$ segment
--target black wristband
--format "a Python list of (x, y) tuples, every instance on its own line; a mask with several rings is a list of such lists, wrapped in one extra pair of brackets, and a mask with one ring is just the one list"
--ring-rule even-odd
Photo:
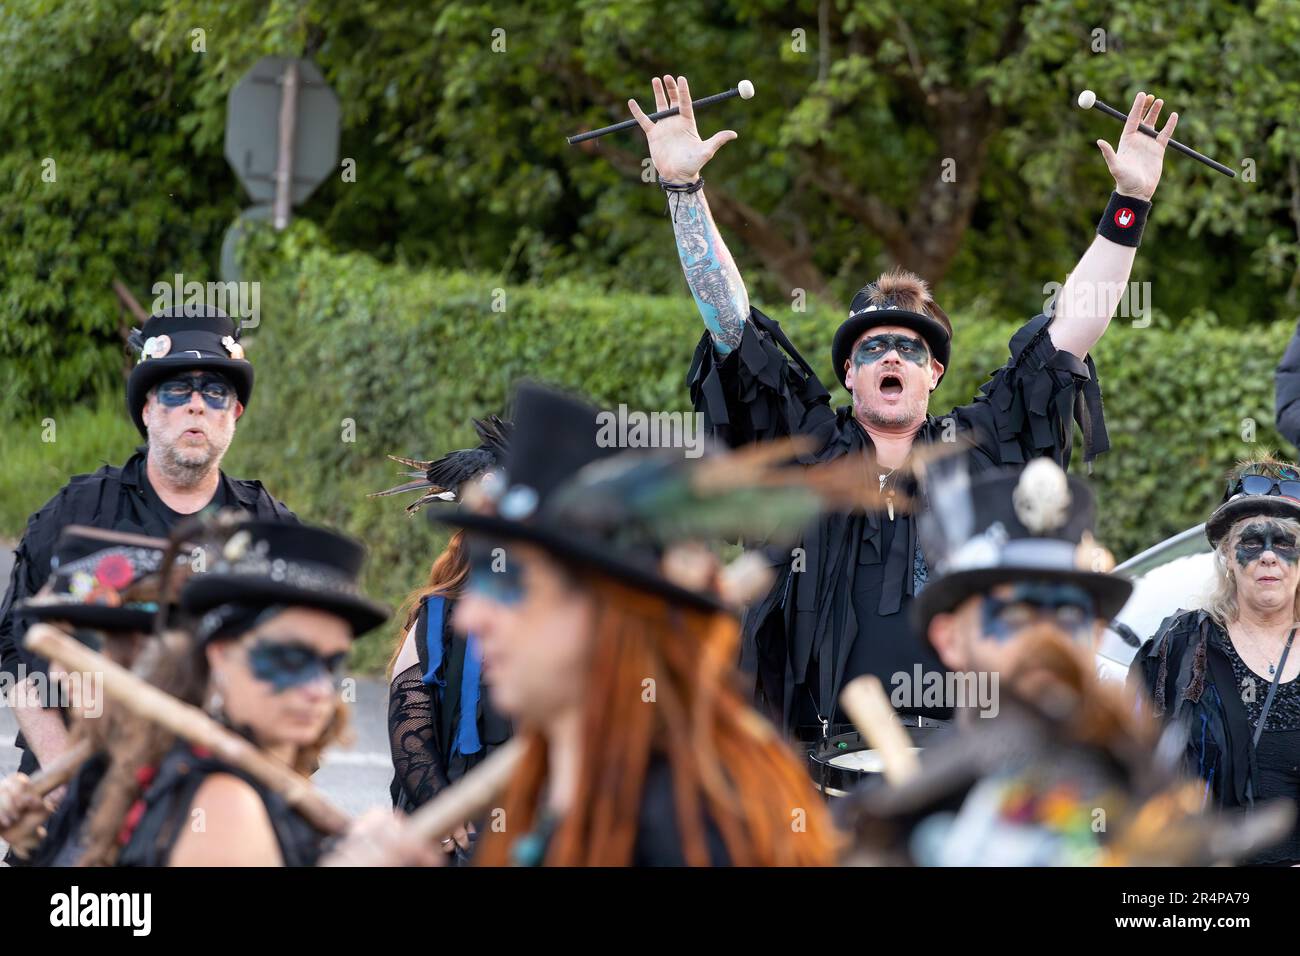
[(676, 210), (672, 203), (672, 197), (677, 196), (679, 205), (681, 196), (692, 194), (700, 190), (704, 184), (702, 176), (692, 183), (672, 183), (660, 179), (660, 186), (668, 195), (668, 206), (667, 211), (675, 223), (677, 221)]
[(1115, 243), (1138, 248), (1151, 206), (1151, 202), (1112, 192), (1108, 205), (1097, 227), (1097, 234)]
[(667, 192), (672, 192), (686, 194), (690, 194), (699, 190), (704, 184), (704, 178), (700, 177), (692, 183), (687, 183), (681, 184), (660, 180), (660, 186)]

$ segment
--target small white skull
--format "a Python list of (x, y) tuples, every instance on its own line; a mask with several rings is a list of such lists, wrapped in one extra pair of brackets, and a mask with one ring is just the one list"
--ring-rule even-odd
[(1071, 499), (1068, 481), (1065, 472), (1052, 459), (1039, 457), (1028, 463), (1022, 472), (1013, 494), (1013, 504), (1017, 517), (1030, 532), (1040, 535), (1061, 527), (1067, 521)]

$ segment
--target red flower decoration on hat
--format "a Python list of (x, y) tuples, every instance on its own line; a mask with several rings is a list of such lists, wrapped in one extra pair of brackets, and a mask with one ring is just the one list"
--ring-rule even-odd
[(120, 591), (132, 582), (134, 575), (134, 569), (131, 563), (123, 554), (109, 554), (102, 559), (95, 565), (95, 576), (97, 581), (106, 586)]

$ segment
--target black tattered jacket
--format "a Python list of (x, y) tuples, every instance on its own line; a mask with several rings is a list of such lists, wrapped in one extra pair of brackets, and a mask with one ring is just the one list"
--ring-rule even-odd
[[(881, 512), (824, 515), (801, 542), (805, 564), (800, 574), (792, 573), (793, 555), (783, 552), (772, 556), (777, 578), (767, 596), (747, 611), (741, 665), (756, 676), (756, 701), (789, 728), (796, 688), (816, 679), (819, 701), (837, 701), (841, 685), (856, 675), (844, 673), (853, 640), (870, 635), (871, 621), (857, 622), (851, 595), (855, 567), (884, 562), (885, 585), (876, 614), (882, 616), (905, 613), (927, 574), (913, 519), (899, 513), (890, 554), (881, 554), (882, 523), (891, 519)], [(1109, 447), (1094, 362), (1055, 348), (1047, 332), (1052, 317), (1042, 313), (1017, 331), (1010, 340), (1010, 360), (993, 374), (970, 404), (959, 406), (945, 416), (928, 416), (914, 440), (921, 445), (952, 438), (952, 431), (973, 445), (973, 472), (1023, 464), (1035, 456), (1048, 456), (1067, 468), (1072, 452), (1073, 422), (1082, 428), (1086, 463)], [(829, 393), (773, 320), (753, 308), (738, 347), (721, 359), (707, 331), (698, 345), (688, 379), (692, 400), (712, 435), (732, 446), (798, 434), (814, 436), (817, 450), (800, 458), (807, 464), (826, 462), (848, 454), (871, 455), (875, 446), (853, 417), (851, 405), (832, 410)]]
[(1259, 783), (1250, 721), (1224, 643), (1230, 638), (1205, 610), (1179, 611), (1163, 620), (1154, 637), (1142, 646), (1130, 667), (1129, 682), (1146, 690), (1143, 699), (1150, 701), (1153, 716), (1163, 722), (1180, 724), (1187, 732), (1185, 762), (1187, 771), (1205, 781), (1204, 801), (1225, 807), (1250, 806), (1252, 793), (1258, 793)]

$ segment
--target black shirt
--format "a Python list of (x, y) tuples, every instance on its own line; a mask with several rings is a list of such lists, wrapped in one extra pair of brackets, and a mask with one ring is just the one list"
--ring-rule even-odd
[[(660, 754), (653, 755), (648, 764), (630, 865), (637, 867), (681, 867), (687, 865), (673, 790), (673, 772), (667, 759)], [(541, 866), (560, 822), (557, 818), (543, 811), (539, 815), (533, 830), (519, 839), (512, 848), (512, 864), (522, 866)], [(731, 859), (720, 831), (712, 817), (706, 811), (704, 821), (705, 846), (711, 867), (730, 866)]]
[[(67, 485), (29, 518), (27, 528), (17, 547), (8, 590), (0, 607), (0, 670), (16, 678), (19, 664), (25, 665), (28, 673), (43, 669), (43, 661), (26, 653), (19, 644), (28, 622), (12, 608), (15, 601), (34, 595), (48, 578), (52, 555), (63, 527), (75, 524), (165, 538), (181, 516), (163, 503), (147, 480), (144, 448), (140, 449), (121, 467), (106, 466), (91, 474), (74, 476)], [(298, 520), (288, 508), (270, 496), (258, 481), (228, 478), (223, 472), (211, 504), (237, 508), (263, 520)]]
[(166, 867), (184, 826), (190, 823), (194, 797), (205, 780), (215, 772), (237, 776), (252, 787), (264, 803), (285, 867), (315, 866), (323, 852), (326, 836), (317, 830), (282, 797), (255, 779), (204, 751), (182, 742), (176, 744), (162, 760), (139, 801), (128, 815), (126, 825), (129, 835), (117, 861), (120, 866)]
[[(476, 704), (472, 705), (479, 746), (467, 754), (458, 740), (461, 717), (469, 717), (470, 698), (462, 699), (466, 670), (467, 638), (456, 633), (451, 625), (454, 602), (435, 596), (420, 601), (414, 636), (418, 662), (395, 675), (389, 691), (389, 737), (394, 770), (390, 791), (394, 807), (409, 813), (423, 805), (448, 785), (455, 783), (512, 736), (512, 723), (493, 708), (480, 674)], [(467, 863), (469, 855), (458, 848), (454, 858), (455, 863)]]

